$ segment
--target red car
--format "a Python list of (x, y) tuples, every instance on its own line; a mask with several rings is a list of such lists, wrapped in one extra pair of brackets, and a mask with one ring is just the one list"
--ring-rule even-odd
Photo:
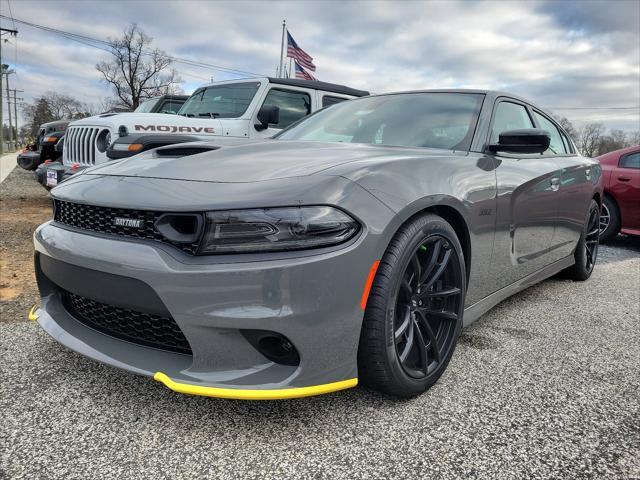
[(605, 193), (600, 220), (600, 239), (602, 243), (612, 239), (620, 232), (626, 234), (640, 236), (640, 144), (632, 147), (614, 151), (598, 157), (602, 167)]

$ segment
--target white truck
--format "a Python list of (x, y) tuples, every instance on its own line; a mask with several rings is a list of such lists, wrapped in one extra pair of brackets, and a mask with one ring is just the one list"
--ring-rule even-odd
[(156, 147), (192, 141), (219, 141), (224, 144), (226, 139), (233, 143), (269, 137), (300, 119), (324, 107), (356, 97), (367, 96), (369, 92), (331, 83), (293, 79), (260, 77), (248, 79), (218, 82), (198, 88), (185, 102), (176, 115), (145, 113), (131, 113), (103, 114), (74, 121), (68, 126), (63, 147), (63, 165), (53, 166), (46, 176), (46, 186), (51, 187), (80, 169), (110, 160), (124, 158)]

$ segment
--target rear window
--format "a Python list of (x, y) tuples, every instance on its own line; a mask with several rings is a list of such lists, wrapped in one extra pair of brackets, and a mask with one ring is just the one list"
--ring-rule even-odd
[(322, 99), (322, 106), (323, 108), (329, 106), (348, 100), (348, 99), (340, 97), (325, 95)]

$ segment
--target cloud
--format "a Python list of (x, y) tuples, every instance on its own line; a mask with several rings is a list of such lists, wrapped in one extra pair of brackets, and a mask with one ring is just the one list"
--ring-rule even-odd
[[(12, 2), (15, 17), (98, 38), (115, 37), (134, 19), (154, 40), (154, 45), (176, 56), (261, 74), (273, 75), (279, 60), (282, 18), (300, 45), (315, 58), (319, 78), (376, 92), (445, 87), (489, 88), (512, 91), (571, 119), (577, 124), (601, 119), (613, 128), (640, 129), (639, 110), (602, 110), (606, 107), (640, 107), (640, 3), (634, 0), (614, 2), (533, 1), (521, 2), (343, 2), (333, 1), (279, 2), (108, 2), (65, 1), (59, 9), (50, 9), (45, 1)], [(109, 94), (94, 67), (104, 52), (25, 26), (20, 26), (18, 77), (27, 99), (57, 88), (91, 103)], [(213, 78), (218, 81), (239, 76), (214, 69), (203, 69), (176, 63), (186, 91)]]

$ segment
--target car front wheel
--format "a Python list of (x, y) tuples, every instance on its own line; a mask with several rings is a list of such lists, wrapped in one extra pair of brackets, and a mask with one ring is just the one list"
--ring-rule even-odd
[(386, 393), (403, 397), (411, 397), (422, 393), (435, 383), (445, 370), (453, 354), (462, 325), (466, 280), (464, 260), (460, 243), (451, 225), (440, 217), (432, 214), (424, 214), (404, 225), (394, 237), (379, 264), (367, 302), (358, 353), (359, 377), (363, 384)]

